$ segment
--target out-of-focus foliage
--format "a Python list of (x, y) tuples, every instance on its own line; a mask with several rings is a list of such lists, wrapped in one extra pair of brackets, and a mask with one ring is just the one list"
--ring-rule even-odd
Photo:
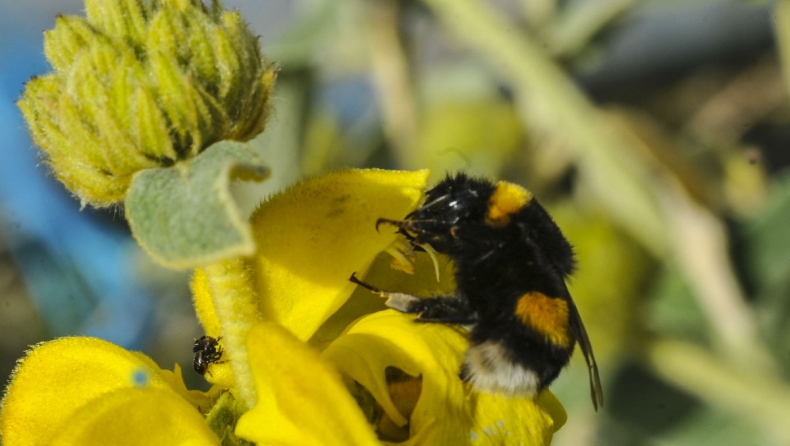
[[(766, 338), (776, 352), (787, 352), (790, 347), (790, 263), (788, 259), (790, 251), (790, 236), (788, 236), (788, 222), (790, 222), (790, 177), (786, 174), (776, 182), (772, 196), (765, 208), (749, 224), (744, 231), (746, 258), (745, 266), (753, 282), (756, 298), (755, 303)], [(782, 361), (785, 372), (790, 368), (790, 357), (781, 354), (777, 357)]]

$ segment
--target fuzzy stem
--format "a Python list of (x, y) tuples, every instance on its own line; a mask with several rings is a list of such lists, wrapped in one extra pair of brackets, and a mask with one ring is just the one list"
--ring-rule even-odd
[(254, 292), (250, 279), (249, 268), (242, 259), (232, 259), (213, 264), (204, 268), (208, 279), (216, 313), (221, 323), (223, 341), (226, 353), (230, 359), (231, 367), (236, 379), (240, 396), (249, 409), (254, 407), (257, 400), (255, 385), (248, 361), (246, 345), (247, 334), (254, 324), (262, 320), (256, 301)]

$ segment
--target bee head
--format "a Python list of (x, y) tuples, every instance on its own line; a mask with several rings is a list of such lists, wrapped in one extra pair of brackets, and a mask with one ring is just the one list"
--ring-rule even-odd
[(488, 205), (488, 201), (494, 190), (494, 185), (488, 181), (472, 178), (462, 173), (453, 176), (449, 176), (427, 192), (424, 204), (419, 208), (409, 214), (402, 220), (379, 219), (377, 225), (383, 223), (394, 225), (415, 245), (429, 244), (439, 253), (451, 253), (458, 242), (456, 228), (467, 223), (481, 223), (485, 221)]

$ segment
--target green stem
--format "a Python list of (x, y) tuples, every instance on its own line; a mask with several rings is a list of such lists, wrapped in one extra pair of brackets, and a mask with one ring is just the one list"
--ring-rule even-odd
[(647, 358), (653, 369), (664, 379), (709, 403), (723, 407), (753, 420), (784, 440), (777, 443), (785, 444), (790, 437), (790, 426), (787, 422), (790, 417), (790, 389), (780, 380), (767, 377), (757, 379), (751, 374), (743, 373), (698, 347), (684, 342), (663, 340), (652, 343), (647, 350)]
[(687, 194), (678, 180), (668, 175), (664, 175), (663, 184), (655, 189), (667, 217), (668, 232), (672, 234), (671, 240), (675, 260), (681, 268), (700, 306), (704, 311), (715, 334), (717, 343), (731, 364), (744, 370), (769, 375), (777, 375), (777, 366), (768, 349), (760, 339), (753, 309), (748, 305), (729, 259), (726, 230), (723, 223), (710, 211), (694, 202)]
[(373, 77), (380, 99), (385, 134), (395, 147), (402, 166), (415, 166), (419, 148), (415, 142), (417, 125), (416, 108), (409, 72), (407, 56), (399, 37), (398, 26), (399, 5), (396, 1), (371, 2), (367, 31), (369, 42), (371, 66)]
[(567, 58), (573, 56), (581, 52), (590, 42), (594, 36), (633, 6), (635, 0), (606, 0), (602, 1), (571, 3), (555, 22), (549, 31), (551, 36), (548, 40), (553, 55)]
[(257, 304), (250, 279), (249, 269), (243, 259), (232, 259), (213, 264), (205, 268), (216, 313), (221, 323), (224, 348), (230, 360), (232, 370), (236, 379), (240, 396), (249, 409), (254, 407), (257, 400), (255, 385), (252, 373), (249, 365), (246, 344), (247, 335), (254, 324), (262, 320)]

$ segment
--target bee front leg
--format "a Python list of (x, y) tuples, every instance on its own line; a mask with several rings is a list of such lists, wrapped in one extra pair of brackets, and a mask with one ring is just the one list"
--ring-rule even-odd
[(459, 324), (474, 324), (477, 320), (477, 315), (470, 309), (466, 300), (458, 297), (449, 295), (435, 296), (424, 298), (405, 293), (393, 292), (387, 292), (364, 282), (356, 278), (355, 274), (351, 274), (350, 281), (386, 299), (385, 305), (403, 313), (419, 315), (416, 320), (420, 322), (433, 322)]

